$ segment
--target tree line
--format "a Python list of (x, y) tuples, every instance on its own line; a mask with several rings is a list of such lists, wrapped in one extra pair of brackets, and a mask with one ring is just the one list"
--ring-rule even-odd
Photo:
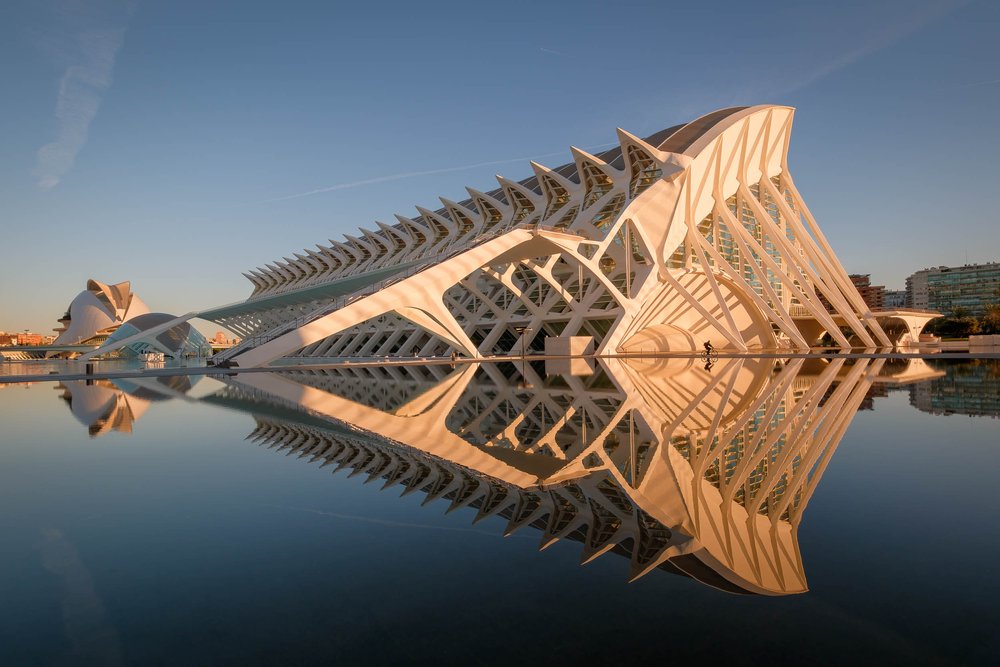
[(924, 329), (924, 333), (930, 333), (945, 338), (965, 338), (971, 335), (986, 334), (1000, 334), (1000, 303), (994, 303), (986, 306), (982, 315), (977, 317), (972, 315), (969, 309), (961, 306), (953, 308), (947, 315), (930, 321)]

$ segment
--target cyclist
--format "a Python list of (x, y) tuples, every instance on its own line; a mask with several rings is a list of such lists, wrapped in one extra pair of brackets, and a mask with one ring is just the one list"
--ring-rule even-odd
[(712, 345), (710, 340), (704, 342), (704, 347), (706, 356), (707, 355), (711, 355), (711, 354), (714, 350), (714, 346)]

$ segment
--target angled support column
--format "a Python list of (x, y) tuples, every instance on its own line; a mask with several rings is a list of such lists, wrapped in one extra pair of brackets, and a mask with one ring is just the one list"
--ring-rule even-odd
[(469, 356), (478, 357), (477, 346), (468, 337), (448, 310), (439, 302), (434, 299), (417, 307), (402, 307), (394, 309), (398, 314), (413, 323), (447, 342), (457, 349), (461, 349)]
[(147, 338), (154, 337), (159, 334), (198, 316), (198, 313), (191, 312), (140, 332), (119, 340), (113, 341), (110, 345), (106, 343), (98, 348), (82, 355), (78, 359), (78, 361), (88, 361), (96, 356), (122, 348), (136, 342), (140, 342)]
[[(433, 333), (448, 334), (445, 339), (455, 343), (471, 357), (479, 358), (478, 350), (444, 306), (442, 294), (476, 270), (494, 263), (503, 263), (563, 252), (563, 247), (553, 242), (547, 233), (520, 229), (514, 229), (496, 238), (472, 247), (442, 263), (431, 266), (418, 273), (390, 285), (370, 295), (361, 297), (330, 313), (234, 357), (236, 364), (242, 367), (255, 367), (264, 365), (304, 347), (370, 319), (389, 312), (398, 312), (420, 326), (428, 325)], [(555, 234), (555, 238), (564, 242), (565, 234)]]

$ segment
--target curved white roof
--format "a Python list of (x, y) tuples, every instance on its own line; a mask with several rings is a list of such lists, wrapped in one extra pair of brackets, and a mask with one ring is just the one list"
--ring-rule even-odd
[(81, 343), (111, 329), (113, 330), (129, 319), (150, 312), (149, 308), (138, 296), (131, 292), (129, 281), (110, 285), (91, 279), (87, 283), (87, 288), (73, 299), (65, 316), (59, 320), (64, 326), (55, 330), (60, 334), (53, 343), (57, 345)]

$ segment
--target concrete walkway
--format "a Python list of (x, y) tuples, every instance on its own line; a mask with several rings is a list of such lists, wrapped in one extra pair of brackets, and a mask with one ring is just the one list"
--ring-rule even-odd
[[(332, 362), (249, 368), (223, 368), (212, 366), (121, 369), (90, 374), (75, 372), (0, 376), (0, 384), (55, 381), (106, 380), (121, 378), (191, 376), (233, 376), (241, 374), (374, 366), (404, 366), (455, 365), (475, 363), (511, 363), (554, 360), (612, 358), (623, 359), (704, 359), (704, 354), (688, 353), (650, 354), (587, 356), (564, 356), (540, 355), (486, 357), (478, 359), (460, 358), (454, 361), (446, 357), (396, 359), (386, 358), (353, 358)], [(717, 359), (747, 358), (752, 359), (928, 359), (953, 360), (1000, 359), (1000, 353), (975, 354), (952, 352), (933, 353), (865, 352), (835, 352), (819, 351), (804, 353), (774, 351), (753, 354), (735, 353), (719, 353)]]

